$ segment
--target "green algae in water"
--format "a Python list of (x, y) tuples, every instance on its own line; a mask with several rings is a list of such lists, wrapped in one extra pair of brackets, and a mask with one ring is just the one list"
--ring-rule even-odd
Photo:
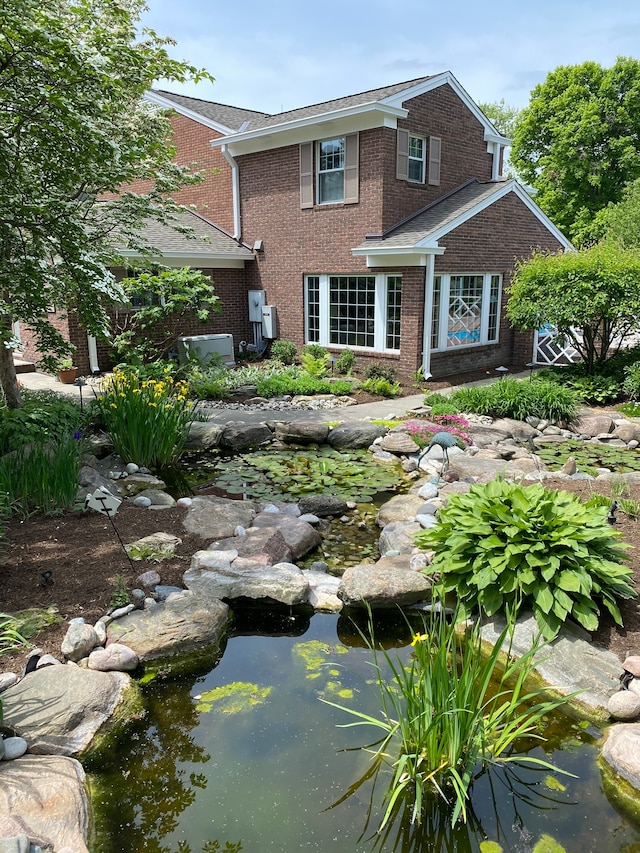
[(263, 704), (271, 693), (272, 687), (259, 688), (256, 684), (245, 682), (236, 682), (215, 688), (200, 694), (197, 698), (196, 710), (200, 712), (209, 712), (213, 710), (225, 714), (235, 714)]
[(544, 783), (547, 788), (554, 791), (562, 792), (566, 792), (567, 786), (558, 779), (549, 774), (544, 777)]
[(332, 656), (348, 654), (348, 649), (340, 645), (330, 645), (318, 640), (309, 640), (311, 641), (296, 644), (292, 652), (294, 658), (302, 661), (306, 669), (306, 679), (312, 681), (321, 680), (325, 675), (329, 678), (321, 689), (317, 690), (317, 695), (322, 698), (327, 694), (345, 700), (353, 698), (354, 694), (352, 689), (344, 687), (341, 681), (336, 678), (341, 671), (333, 667), (327, 668), (333, 663)]

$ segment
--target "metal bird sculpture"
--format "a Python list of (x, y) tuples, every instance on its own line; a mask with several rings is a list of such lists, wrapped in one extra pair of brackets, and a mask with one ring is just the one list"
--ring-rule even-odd
[(420, 455), (419, 460), (434, 446), (439, 446), (443, 451), (443, 455), (447, 469), (449, 465), (448, 449), (457, 445), (457, 438), (449, 432), (441, 431), (434, 434), (430, 442)]

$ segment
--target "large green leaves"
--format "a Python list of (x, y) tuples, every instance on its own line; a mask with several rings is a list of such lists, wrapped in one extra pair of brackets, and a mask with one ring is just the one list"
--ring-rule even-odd
[(600, 601), (617, 621), (621, 618), (615, 599), (632, 597), (636, 594), (629, 584), (631, 571), (624, 563), (625, 547), (619, 540), (619, 535), (606, 521), (606, 508), (584, 504), (571, 493), (549, 491), (539, 484), (527, 486), (496, 480), (484, 485), (473, 485), (468, 494), (452, 495), (440, 513), (438, 526), (420, 532), (415, 538), (419, 546), (436, 552), (428, 572), (441, 575), (445, 591), (455, 591), (466, 610), (480, 608), (490, 615), (506, 605), (514, 609), (524, 606), (532, 609), (544, 638), (551, 639), (556, 635), (565, 619), (571, 617), (589, 631), (597, 629)]

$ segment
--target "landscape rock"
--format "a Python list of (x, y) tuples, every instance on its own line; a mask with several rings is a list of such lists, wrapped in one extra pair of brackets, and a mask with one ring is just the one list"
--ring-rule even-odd
[(640, 718), (640, 697), (633, 692), (626, 690), (621, 690), (611, 696), (607, 705), (607, 709), (612, 718), (619, 721), (631, 721)]
[[(259, 529), (254, 527), (245, 532), (244, 536), (236, 536), (212, 542), (208, 548), (209, 552), (226, 551), (233, 550), (235, 556), (248, 557), (254, 557), (258, 555), (264, 555), (271, 564), (278, 562), (292, 562), (292, 552), (281, 531), (278, 527), (272, 525)], [(226, 561), (227, 567), (231, 564), (232, 558)]]
[(585, 415), (579, 419), (575, 426), (576, 432), (584, 436), (594, 437), (600, 434), (609, 434), (614, 430), (615, 426), (613, 419), (607, 415)]
[(118, 493), (131, 497), (148, 490), (162, 490), (167, 487), (164, 481), (150, 474), (139, 472), (118, 480)]
[(70, 665), (62, 666), (49, 666), (36, 670), (3, 693), (4, 723), (27, 741), (30, 753), (42, 755), (58, 755), (73, 756), (82, 754), (90, 745), (96, 734), (121, 723), (120, 715), (126, 713), (129, 702), (137, 698), (138, 688), (127, 674), (116, 672), (98, 672)]
[(151, 489), (144, 489), (143, 491), (139, 492), (135, 499), (137, 501), (145, 497), (149, 502), (148, 506), (152, 509), (164, 509), (176, 507), (176, 500), (167, 492), (160, 488), (153, 488)]
[(188, 435), (184, 446), (186, 450), (208, 450), (218, 447), (224, 428), (220, 425), (206, 421), (204, 422), (194, 421), (190, 426)]
[(275, 439), (286, 444), (307, 445), (319, 445), (325, 443), (329, 432), (329, 427), (327, 424), (311, 422), (294, 422), (277, 423), (274, 434)]
[(142, 663), (161, 658), (166, 658), (189, 651), (219, 644), (226, 633), (230, 615), (226, 604), (205, 594), (197, 595), (188, 589), (172, 594), (164, 601), (151, 608), (133, 611), (126, 616), (108, 625), (108, 643), (120, 643), (134, 650)]
[(89, 656), (88, 661), (88, 668), (92, 670), (96, 670), (104, 672), (109, 671), (113, 671), (130, 672), (136, 669), (139, 663), (138, 655), (129, 647), (119, 643), (113, 642), (105, 648), (98, 648), (93, 650)]
[[(277, 528), (291, 552), (293, 561), (297, 560), (318, 546), (322, 540), (320, 533), (310, 524), (298, 518), (293, 518), (281, 513), (260, 513), (254, 518), (252, 530), (263, 528), (268, 529)], [(291, 562), (283, 558), (275, 562)]]
[[(163, 559), (173, 556), (178, 545), (183, 541), (175, 535), (160, 531), (134, 541), (125, 545), (125, 549), (132, 559), (146, 559), (150, 557), (156, 560)], [(158, 572), (150, 571), (140, 576), (135, 582), (147, 588), (151, 588), (161, 581)]]
[(324, 571), (319, 571), (307, 570), (304, 575), (309, 585), (308, 602), (316, 611), (329, 612), (340, 612), (343, 606), (343, 604), (337, 594), (340, 582), (339, 578), (328, 574)]
[(616, 774), (624, 779), (636, 789), (640, 791), (640, 724), (621, 723), (610, 727), (607, 731), (605, 741), (601, 753), (601, 758)]
[(409, 522), (398, 521), (387, 524), (383, 529), (379, 539), (379, 546), (380, 554), (383, 555), (391, 551), (406, 553), (413, 553), (416, 549), (414, 538), (415, 534), (421, 530), (420, 524), (414, 521)]
[(226, 424), (220, 438), (220, 447), (231, 452), (236, 452), (250, 448), (260, 446), (271, 442), (272, 438), (272, 433), (268, 426), (264, 423), (254, 424), (244, 424), (240, 422)]
[(2, 757), (2, 761), (9, 761), (18, 759), (27, 752), (28, 746), (27, 741), (21, 737), (16, 736), (12, 737), (3, 738), (4, 755)]
[(342, 515), (347, 510), (347, 503), (344, 499), (337, 496), (320, 494), (314, 495), (307, 495), (301, 498), (298, 504), (300, 510), (302, 514), (306, 514), (310, 513), (321, 518), (325, 518)]
[(422, 600), (430, 594), (432, 580), (419, 572), (374, 564), (363, 564), (363, 565), (348, 567), (342, 576), (338, 590), (338, 596), (346, 606), (362, 608), (366, 603), (373, 608), (388, 608), (412, 604)]
[(202, 539), (209, 540), (223, 539), (233, 536), (235, 530), (238, 525), (249, 528), (259, 510), (259, 505), (252, 501), (235, 501), (214, 496), (203, 496), (194, 498), (192, 504), (187, 510), (183, 523), (184, 528), (189, 532), (199, 535)]
[(76, 662), (86, 657), (90, 652), (98, 643), (98, 637), (94, 628), (88, 624), (76, 622), (72, 622), (69, 626), (61, 647), (62, 654), (69, 660)]
[(87, 838), (89, 827), (89, 808), (85, 786), (85, 774), (79, 762), (72, 758), (50, 755), (43, 756), (27, 755), (4, 766), (0, 774), (0, 837), (12, 837), (21, 832), (44, 850), (60, 851), (66, 848), (78, 853), (88, 853)]
[(376, 438), (383, 436), (388, 431), (386, 427), (379, 425), (362, 422), (351, 424), (340, 424), (330, 431), (327, 440), (330, 445), (335, 448), (346, 449), (364, 449), (372, 445)]
[(414, 519), (417, 512), (423, 506), (424, 502), (417, 494), (407, 494), (395, 495), (381, 506), (376, 518), (376, 522), (378, 526), (384, 528), (388, 523), (402, 521), (400, 522), (410, 521)]
[(410, 455), (420, 453), (420, 446), (405, 432), (393, 432), (393, 431), (383, 436), (378, 447), (382, 450), (397, 455)]
[(186, 587), (198, 596), (231, 600), (243, 597), (254, 599), (271, 599), (287, 605), (303, 604), (308, 598), (309, 585), (304, 572), (291, 563), (281, 563), (263, 566), (259, 570), (249, 564), (234, 560), (228, 567), (210, 568), (201, 568), (208, 552), (196, 552), (192, 559), (191, 567), (184, 573), (183, 580)]

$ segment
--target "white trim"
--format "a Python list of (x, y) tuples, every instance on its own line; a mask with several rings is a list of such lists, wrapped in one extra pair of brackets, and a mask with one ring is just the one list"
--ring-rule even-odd
[(425, 380), (429, 379), (432, 375), (430, 370), (431, 358), (431, 347), (430, 343), (431, 339), (433, 302), (433, 291), (435, 268), (435, 255), (429, 255), (425, 277), (424, 292), (423, 321), (423, 343), (421, 369), (422, 375)]
[(234, 239), (241, 240), (241, 234), (240, 194), (239, 177), (239, 169), (237, 163), (232, 156), (226, 144), (221, 147), (221, 153), (231, 167), (232, 179), (232, 201), (233, 213), (234, 231), (233, 235)]
[(415, 246), (386, 248), (378, 246), (369, 248), (365, 247), (358, 247), (351, 250), (352, 256), (365, 256), (367, 268), (384, 267), (424, 267), (428, 265), (430, 256), (445, 254), (445, 248), (437, 246), (421, 247)]
[(223, 135), (233, 134), (234, 130), (211, 119), (207, 118), (200, 113), (194, 111), (168, 98), (166, 98), (152, 91), (147, 91), (142, 99), (165, 109), (173, 110), (179, 114), (190, 119)]
[(244, 258), (240, 258), (223, 253), (199, 254), (193, 254), (189, 255), (177, 252), (167, 252), (149, 255), (131, 250), (119, 250), (119, 255), (126, 259), (144, 259), (152, 263), (155, 262), (170, 267), (178, 267), (189, 266), (198, 268), (233, 269), (244, 269), (245, 262), (255, 260), (254, 256), (249, 254)]

